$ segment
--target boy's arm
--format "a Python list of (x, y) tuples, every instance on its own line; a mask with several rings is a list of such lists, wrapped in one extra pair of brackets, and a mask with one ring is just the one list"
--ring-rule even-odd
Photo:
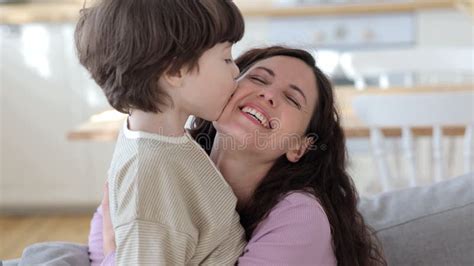
[(225, 230), (220, 231), (222, 236), (227, 236), (220, 244), (212, 253), (208, 255), (203, 264), (208, 265), (237, 265), (236, 261), (237, 262), (242, 254), (246, 245), (243, 233), (243, 229), (240, 225), (238, 226), (234, 226), (230, 225), (226, 226)]

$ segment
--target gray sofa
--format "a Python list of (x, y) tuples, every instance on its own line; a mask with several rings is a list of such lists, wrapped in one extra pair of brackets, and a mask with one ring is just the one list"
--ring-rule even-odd
[(377, 236), (381, 240), (385, 255), (390, 265), (447, 265), (452, 266), (459, 265), (474, 266), (474, 172), (470, 174), (446, 180), (430, 186), (411, 188), (385, 193), (371, 199), (362, 199), (359, 208), (368, 223), (375, 229)]
[[(372, 198), (362, 198), (359, 207), (366, 220), (375, 230), (377, 235), (381, 241), (389, 265), (428, 265), (432, 266), (441, 265), (456, 266), (454, 265), (474, 266), (474, 173), (443, 181), (432, 186), (411, 188), (385, 193)], [(48, 261), (52, 263), (40, 265), (87, 265), (87, 247), (78, 245), (63, 243), (40, 243), (26, 249), (21, 260), (5, 261), (3, 265), (37, 265), (42, 261)]]

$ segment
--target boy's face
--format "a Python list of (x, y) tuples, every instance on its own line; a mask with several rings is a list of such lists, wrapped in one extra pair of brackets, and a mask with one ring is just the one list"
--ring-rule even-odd
[(239, 74), (239, 70), (233, 61), (231, 52), (232, 44), (228, 42), (223, 43), (219, 43), (203, 53), (198, 62), (199, 67), (199, 71), (194, 70), (185, 74), (184, 87), (183, 87), (185, 95), (183, 105), (189, 113), (207, 120), (214, 121), (218, 119), (233, 92), (237, 86), (236, 79)]

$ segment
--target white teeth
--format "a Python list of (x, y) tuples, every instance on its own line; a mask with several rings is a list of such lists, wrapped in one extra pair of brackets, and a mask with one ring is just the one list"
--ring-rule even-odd
[(268, 121), (264, 115), (258, 111), (250, 107), (244, 107), (242, 110), (242, 111), (250, 114), (257, 118), (259, 121), (263, 126), (268, 128), (269, 126)]

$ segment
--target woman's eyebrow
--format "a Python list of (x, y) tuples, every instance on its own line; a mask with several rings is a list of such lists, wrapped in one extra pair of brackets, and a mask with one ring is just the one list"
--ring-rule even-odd
[(303, 90), (300, 89), (300, 88), (293, 84), (290, 84), (290, 88), (296, 91), (301, 94), (305, 101), (305, 103), (307, 103), (307, 99), (303, 91)]
[(265, 71), (270, 75), (273, 77), (275, 77), (275, 75), (274, 71), (266, 67), (260, 66), (255, 68), (256, 69), (260, 69)]

